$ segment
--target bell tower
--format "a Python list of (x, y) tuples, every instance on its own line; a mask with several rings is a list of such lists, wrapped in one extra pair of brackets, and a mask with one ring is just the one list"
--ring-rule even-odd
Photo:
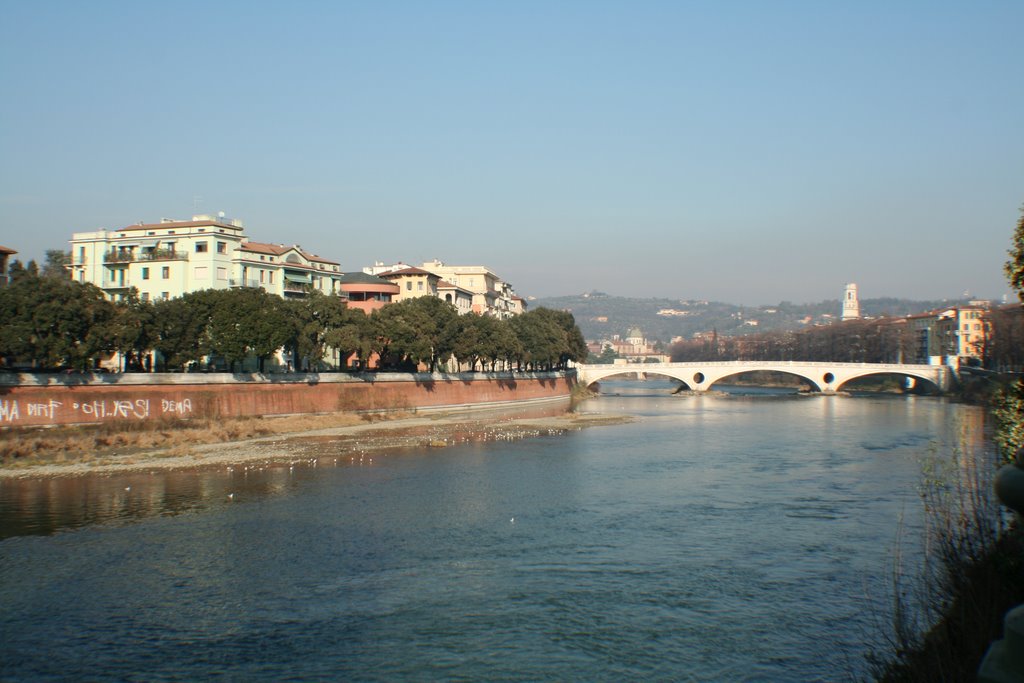
[(843, 299), (841, 314), (841, 320), (843, 321), (861, 318), (860, 317), (859, 303), (857, 295), (857, 285), (854, 283), (848, 283), (845, 287), (845, 293)]

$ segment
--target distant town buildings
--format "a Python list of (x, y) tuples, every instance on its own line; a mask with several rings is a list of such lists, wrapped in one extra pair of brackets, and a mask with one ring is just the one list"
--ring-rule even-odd
[(14, 250), (0, 245), (0, 287), (9, 283), (9, 261), (10, 257), (18, 252)]
[(588, 343), (588, 348), (594, 355), (600, 355), (607, 349), (613, 351), (619, 361), (639, 363), (648, 362), (668, 362), (670, 358), (669, 354), (660, 351), (656, 343), (648, 341), (640, 329), (636, 327), (630, 329), (625, 339), (616, 334), (610, 338)]
[(860, 311), (857, 293), (857, 285), (854, 283), (848, 283), (845, 287), (841, 313), (841, 320), (846, 321), (860, 318)]

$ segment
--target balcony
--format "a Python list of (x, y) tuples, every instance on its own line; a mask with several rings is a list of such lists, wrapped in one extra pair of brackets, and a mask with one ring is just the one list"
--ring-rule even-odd
[(132, 250), (113, 250), (104, 254), (104, 263), (122, 263), (179, 260), (188, 260), (188, 252), (168, 249), (154, 249), (137, 254)]
[(104, 263), (123, 263), (130, 262), (135, 260), (134, 255), (131, 251), (125, 250), (113, 250), (104, 254)]
[(157, 249), (155, 250), (143, 252), (138, 259), (140, 261), (158, 261), (181, 260), (188, 260), (188, 253), (184, 251), (165, 249)]
[(109, 280), (104, 279), (102, 283), (102, 289), (108, 290), (113, 289), (126, 289), (130, 288), (129, 280), (127, 278), (123, 279)]
[(264, 284), (255, 279), (239, 279), (233, 278), (229, 280), (229, 286), (233, 288), (251, 288), (258, 289), (263, 287)]

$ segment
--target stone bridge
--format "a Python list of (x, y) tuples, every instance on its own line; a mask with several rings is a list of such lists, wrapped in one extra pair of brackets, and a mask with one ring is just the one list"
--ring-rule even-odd
[(754, 371), (771, 371), (794, 375), (808, 382), (814, 390), (825, 393), (834, 393), (848, 381), (874, 375), (896, 375), (912, 379), (911, 387), (919, 381), (927, 382), (940, 392), (948, 391), (953, 381), (953, 369), (943, 365), (807, 362), (799, 361), (720, 361), (716, 362), (692, 362), (596, 365), (577, 364), (577, 379), (584, 387), (613, 375), (634, 374), (640, 377), (647, 374), (663, 375), (683, 382), (690, 390), (701, 392), (708, 390), (715, 383), (731, 376)]

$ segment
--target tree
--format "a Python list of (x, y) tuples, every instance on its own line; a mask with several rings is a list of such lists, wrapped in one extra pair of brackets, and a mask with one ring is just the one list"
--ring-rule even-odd
[(512, 318), (509, 322), (517, 337), (521, 348), (516, 358), (521, 368), (524, 363), (534, 370), (542, 369), (547, 370), (563, 365), (566, 361), (586, 358), (587, 348), (571, 314), (541, 307)]
[(9, 263), (8, 274), (12, 283), (21, 277), (26, 275), (36, 277), (39, 275), (39, 270), (34, 260), (30, 260), (27, 264), (23, 264), (19, 259), (14, 259)]
[[(323, 294), (315, 290), (311, 290), (307, 298), (283, 302), (283, 308), (291, 324), (290, 335), (286, 344), (293, 352), (297, 365), (306, 364), (315, 368), (322, 362), (326, 355), (328, 346), (338, 348), (338, 343), (346, 340), (331, 332), (350, 324), (351, 319), (345, 301), (336, 296)], [(333, 338), (333, 344), (327, 337)]]
[(187, 293), (181, 297), (157, 301), (154, 305), (154, 333), (153, 348), (160, 353), (166, 367), (184, 369), (191, 362), (197, 362), (210, 352), (207, 340), (207, 330), (215, 301), (209, 294), (212, 290)]
[(207, 290), (213, 303), (207, 329), (208, 353), (220, 355), (234, 368), (236, 363), (240, 364), (251, 355), (257, 358), (259, 372), (264, 370), (265, 360), (281, 349), (292, 335), (282, 299), (261, 289), (243, 288), (230, 290)]
[(435, 297), (422, 296), (386, 306), (373, 313), (377, 341), (375, 349), (381, 354), (382, 363), (414, 369), (421, 363), (428, 365), (431, 372), (452, 356), (457, 328), (458, 314), (454, 306)]
[(469, 364), (469, 371), (475, 372), (477, 363), (483, 354), (487, 335), (485, 316), (474, 313), (470, 313), (459, 317), (457, 332), (454, 339), (453, 351), (460, 364), (464, 362)]
[(40, 274), (44, 277), (63, 279), (70, 279), (70, 273), (67, 267), (71, 262), (71, 252), (55, 249), (45, 251), (45, 262)]
[(355, 353), (359, 368), (365, 368), (373, 351), (375, 339), (374, 330), (370, 317), (360, 309), (345, 309), (344, 314), (338, 324), (327, 329), (324, 335), (324, 341), (327, 346), (336, 350), (342, 363)]
[(0, 318), (4, 321), (0, 328), (0, 355), (31, 362), (37, 367), (52, 369), (67, 366), (83, 371), (91, 369), (102, 353), (111, 351), (116, 347), (110, 334), (109, 322), (116, 316), (114, 306), (104, 298), (102, 291), (92, 285), (38, 276), (29, 269), (21, 273), (6, 287), (0, 289)]
[[(996, 423), (996, 431), (994, 438), (1004, 458), (1008, 461), (1014, 456), (1016, 450), (1024, 446), (1024, 379), (1019, 379), (1014, 386), (1005, 389), (994, 397), (993, 413)], [(1024, 206), (1021, 212), (1012, 240), (1013, 245), (1008, 252), (1011, 258), (1003, 267), (1010, 284), (1016, 291), (1019, 299), (1024, 303)]]
[(1019, 299), (1024, 302), (1024, 206), (1021, 207), (1021, 215), (1014, 232), (1011, 248), (1008, 252), (1010, 259), (1004, 264), (1004, 271), (1012, 288), (1016, 290)]
[(109, 335), (117, 351), (123, 356), (123, 370), (142, 370), (142, 358), (152, 347), (155, 331), (154, 306), (150, 303), (139, 299), (137, 291), (133, 287), (125, 299), (115, 305), (115, 314), (109, 325)]
[(619, 357), (617, 353), (612, 346), (609, 344), (603, 347), (600, 354), (589, 354), (587, 363), (598, 364), (613, 364), (615, 360)]

